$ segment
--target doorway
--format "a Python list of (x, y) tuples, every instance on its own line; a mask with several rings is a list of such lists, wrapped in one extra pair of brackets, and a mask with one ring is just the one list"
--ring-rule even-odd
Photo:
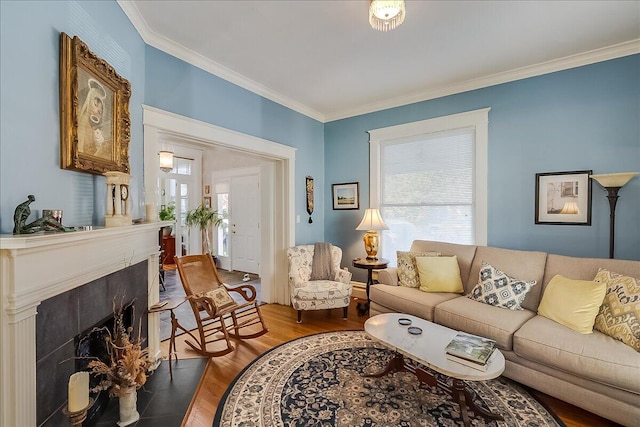
[(160, 145), (163, 146), (170, 145), (174, 153), (174, 166), (172, 170), (160, 175), (160, 210), (172, 209), (175, 222), (172, 228), (172, 234), (175, 240), (175, 247), (173, 253), (179, 256), (190, 254), (196, 254), (201, 252), (201, 234), (186, 227), (186, 215), (188, 211), (194, 209), (200, 204), (201, 180), (201, 164), (202, 152), (187, 147), (177, 141), (171, 141), (163, 140)]
[[(216, 147), (225, 148), (271, 160), (273, 172), (268, 186), (273, 197), (261, 197), (261, 216), (269, 212), (269, 220), (260, 224), (268, 229), (267, 238), (261, 240), (259, 269), (262, 285), (262, 301), (286, 305), (290, 303), (288, 287), (286, 249), (295, 244), (295, 148), (230, 130), (148, 106), (143, 106), (144, 140), (145, 188), (159, 188), (159, 167), (157, 143), (163, 136), (168, 135), (188, 141), (194, 147)], [(261, 194), (264, 195), (266, 184), (262, 181)], [(271, 204), (269, 208), (265, 208), (265, 203)]]
[[(271, 172), (274, 163), (261, 160), (261, 166), (248, 167), (229, 169), (216, 168), (212, 175), (212, 179), (214, 191), (213, 195), (217, 210), (224, 213), (223, 223), (216, 231), (216, 242), (218, 257), (222, 268), (232, 271), (238, 270), (249, 273), (260, 274), (260, 267), (262, 240), (262, 236), (270, 230), (262, 228), (261, 224), (268, 224), (272, 221), (269, 211), (264, 211), (272, 204), (268, 201), (273, 198), (272, 193), (262, 194), (262, 181), (266, 181), (264, 186), (269, 187)], [(237, 156), (229, 155), (225, 159), (237, 159)], [(269, 239), (268, 233), (264, 238)]]

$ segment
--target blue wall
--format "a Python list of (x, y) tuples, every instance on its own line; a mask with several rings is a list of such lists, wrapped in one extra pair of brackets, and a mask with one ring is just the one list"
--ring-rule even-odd
[[(492, 246), (542, 251), (575, 256), (608, 257), (609, 235), (609, 207), (605, 192), (597, 183), (593, 183), (592, 226), (534, 225), (534, 203), (535, 173), (545, 172), (591, 170), (595, 173), (640, 171), (640, 55), (627, 57), (386, 110), (325, 124), (325, 144), (327, 195), (333, 183), (359, 181), (361, 210), (357, 211), (333, 211), (330, 203), (325, 206), (325, 239), (344, 248), (346, 260), (363, 255), (362, 233), (354, 231), (369, 203), (369, 147), (367, 130), (489, 107), (488, 244)], [(636, 177), (621, 190), (616, 215), (616, 258), (640, 260), (640, 178)], [(354, 272), (359, 280), (364, 280), (363, 272)]]
[[(305, 176), (313, 175), (316, 188), (324, 188), (324, 128), (322, 123), (280, 105), (217, 77), (152, 47), (147, 46), (146, 53), (147, 78), (145, 91), (146, 95), (145, 104), (240, 132), (296, 148), (296, 189), (295, 212), (303, 218), (307, 218), (306, 211)], [(324, 210), (325, 198), (322, 192), (316, 190), (315, 197), (314, 222), (310, 225), (305, 219), (296, 225), (296, 244), (305, 244), (323, 240), (324, 232)]]
[[(36, 196), (29, 222), (40, 216), (42, 209), (64, 209), (64, 225), (104, 224), (105, 200), (105, 181), (103, 177), (60, 169), (59, 106), (59, 32), (65, 32), (71, 36), (77, 35), (99, 56), (105, 59), (133, 85), (130, 107), (132, 125), (130, 151), (133, 217), (143, 216), (143, 170), (142, 103), (227, 128), (297, 148), (296, 157), (296, 213), (306, 218), (305, 192), (305, 175), (313, 175), (317, 188), (324, 188), (324, 165), (323, 124), (201, 70), (145, 44), (115, 1), (87, 2), (63, 1), (9, 2), (1, 1), (0, 5), (1, 49), (0, 75), (1, 79), (0, 188), (0, 233), (12, 233), (14, 208), (31, 194)], [(313, 225), (303, 220), (296, 227), (296, 243), (309, 243), (322, 240), (324, 235), (324, 194), (317, 191)]]
[[(132, 180), (131, 190), (132, 200), (139, 200), (141, 195), (143, 163), (142, 146), (142, 114), (141, 107), (144, 97), (144, 43), (116, 2), (64, 2), (42, 1), (1, 2), (0, 9), (0, 233), (12, 233), (14, 208), (31, 194), (36, 195), (36, 201), (31, 204), (32, 215), (29, 221), (41, 216), (41, 209), (64, 209), (63, 222), (68, 225), (104, 224), (106, 189), (104, 177), (60, 169), (59, 72), (59, 33), (64, 32), (71, 36), (77, 35), (99, 56), (108, 61), (120, 75), (132, 83), (130, 161)], [(133, 215), (138, 215), (138, 205), (133, 205)]]
[[(304, 220), (295, 227), (299, 244), (325, 240), (345, 248), (345, 260), (362, 255), (361, 233), (354, 230), (369, 202), (368, 130), (476, 109), (489, 107), (489, 244), (502, 247), (539, 250), (570, 255), (606, 257), (608, 253), (609, 213), (605, 192), (595, 183), (593, 187), (592, 227), (534, 225), (534, 173), (591, 169), (596, 173), (640, 171), (640, 54), (623, 58), (323, 124), (216, 77), (145, 44), (115, 1), (93, 2), (58, 1), (0, 2), (0, 233), (11, 233), (15, 206), (25, 200), (28, 194), (36, 194), (31, 220), (43, 209), (63, 209), (65, 225), (100, 224), (103, 220), (105, 194), (104, 177), (60, 169), (58, 85), (59, 32), (77, 35), (132, 83), (130, 157), (132, 177), (132, 200), (141, 202), (143, 183), (142, 103), (296, 148), (296, 211)], [(621, 191), (617, 217), (616, 258), (640, 259), (640, 178), (636, 178)], [(360, 181), (360, 211), (332, 211), (331, 184)], [(306, 222), (304, 184), (306, 174), (315, 177), (316, 199), (313, 225)], [(139, 202), (134, 205), (134, 217), (143, 215)]]

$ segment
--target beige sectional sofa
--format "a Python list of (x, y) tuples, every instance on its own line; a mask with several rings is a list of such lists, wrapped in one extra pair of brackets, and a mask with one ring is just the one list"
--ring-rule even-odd
[(379, 271), (377, 284), (370, 288), (370, 315), (391, 312), (408, 313), (451, 328), (494, 339), (507, 360), (504, 376), (616, 422), (629, 426), (638, 426), (640, 422), (640, 353), (625, 344), (595, 330), (592, 334), (582, 334), (537, 314), (538, 305), (549, 281), (557, 274), (573, 279), (592, 280), (600, 267), (628, 276), (640, 278), (640, 261), (568, 257), (540, 252), (512, 250), (490, 247), (415, 240), (411, 248), (411, 252), (438, 252), (445, 256), (457, 256), (465, 295), (469, 293), (478, 282), (478, 275), (483, 260), (518, 280), (537, 280), (522, 304), (523, 310), (511, 310), (492, 306), (472, 300), (460, 294), (423, 292), (416, 288), (398, 286), (397, 268), (390, 268)]

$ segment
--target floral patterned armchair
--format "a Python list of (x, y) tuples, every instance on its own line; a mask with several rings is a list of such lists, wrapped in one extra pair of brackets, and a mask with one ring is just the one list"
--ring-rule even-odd
[(302, 311), (339, 308), (343, 308), (343, 319), (347, 318), (352, 289), (351, 280), (352, 274), (345, 268), (341, 270), (340, 265), (343, 251), (338, 247), (332, 245), (331, 252), (332, 271), (336, 273), (332, 280), (311, 280), (314, 251), (314, 245), (301, 245), (289, 248), (287, 252), (289, 271), (288, 277), (292, 306), (298, 313), (297, 323), (302, 323)]

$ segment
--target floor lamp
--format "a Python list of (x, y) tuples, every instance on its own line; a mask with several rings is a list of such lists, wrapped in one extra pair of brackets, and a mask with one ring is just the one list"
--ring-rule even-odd
[(618, 191), (632, 179), (636, 175), (640, 174), (640, 172), (628, 172), (626, 173), (618, 173), (606, 174), (590, 175), (590, 177), (598, 182), (608, 192), (607, 197), (609, 201), (610, 209), (610, 241), (609, 258), (614, 258), (615, 223), (615, 210), (618, 197)]

